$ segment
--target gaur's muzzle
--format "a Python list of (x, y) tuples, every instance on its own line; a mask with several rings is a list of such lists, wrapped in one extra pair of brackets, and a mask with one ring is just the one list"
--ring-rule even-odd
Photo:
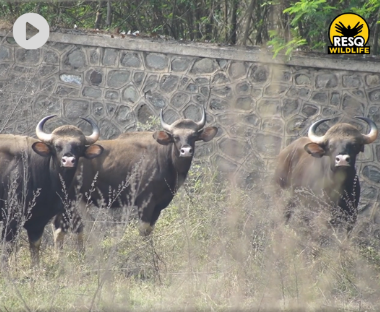
[(180, 152), (180, 157), (192, 157), (193, 155), (193, 149), (192, 147), (188, 145), (185, 145), (181, 147)]
[(63, 156), (61, 160), (61, 166), (64, 167), (68, 168), (72, 168), (76, 165), (76, 161), (74, 156)]
[(335, 167), (347, 166), (350, 167), (350, 156), (348, 155), (337, 155), (335, 158)]

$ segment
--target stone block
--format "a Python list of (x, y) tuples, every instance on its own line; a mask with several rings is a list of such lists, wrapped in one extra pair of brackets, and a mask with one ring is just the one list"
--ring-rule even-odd
[(141, 59), (138, 53), (132, 52), (121, 52), (120, 55), (120, 66), (134, 68), (141, 68), (142, 64)]
[(284, 118), (288, 118), (290, 116), (295, 114), (298, 110), (300, 106), (301, 105), (299, 100), (297, 99), (284, 98), (283, 100), (282, 98), (282, 106), (281, 108), (282, 114)]
[(243, 122), (251, 126), (257, 127), (259, 126), (261, 121), (259, 117), (256, 114), (252, 113), (251, 114), (245, 115), (244, 116), (242, 120), (242, 122)]
[(168, 71), (168, 63), (169, 59), (168, 58), (165, 54), (155, 53), (147, 53), (145, 57), (145, 61), (147, 68), (152, 69), (150, 70)]
[[(47, 50), (43, 50), (43, 62), (47, 64), (58, 64), (59, 62), (59, 57), (57, 53), (53, 51)], [(1, 60), (1, 56), (0, 58)]]
[(372, 87), (379, 86), (380, 84), (380, 74), (368, 74), (366, 75), (365, 76), (365, 80), (366, 84), (368, 87)]
[(116, 122), (121, 126), (126, 127), (126, 126), (131, 124), (134, 122), (134, 118), (133, 114), (131, 110), (128, 106), (124, 105), (122, 105), (118, 107), (115, 118)]
[(266, 99), (262, 99), (257, 102), (257, 110), (259, 113), (261, 117), (265, 117), (280, 116), (281, 110), (281, 105), (279, 100), (274, 100), (276, 99), (270, 100)]
[(106, 140), (114, 139), (120, 135), (121, 133), (121, 131), (109, 120), (103, 119), (105, 120), (100, 121), (99, 123), (99, 127), (101, 130), (101, 139), (108, 139)]
[(251, 139), (254, 150), (258, 152), (261, 155), (265, 157), (276, 157), (279, 153), (281, 149), (282, 143), (282, 138), (280, 137), (265, 133), (258, 133)]
[(153, 91), (157, 89), (158, 83), (158, 78), (160, 78), (156, 75), (150, 75), (145, 82), (144, 89), (143, 87), (143, 92), (145, 93), (149, 91)]
[(152, 111), (147, 104), (143, 103), (137, 109), (137, 113), (136, 111), (137, 118), (140, 123), (145, 124), (149, 121), (151, 117), (155, 116), (155, 115)]
[(79, 89), (75, 88), (65, 85), (58, 85), (54, 93), (55, 94), (61, 97), (75, 97), (79, 95)]
[(150, 92), (150, 91), (145, 94), (145, 97), (148, 101), (154, 108), (159, 109), (166, 107), (167, 103), (167, 102), (166, 98), (159, 93), (155, 92)]
[(118, 56), (119, 54), (119, 50), (115, 49), (107, 48), (105, 48), (102, 62), (104, 66), (113, 66), (117, 65)]
[(168, 93), (170, 93), (176, 90), (177, 85), (179, 81), (179, 76), (173, 75), (165, 75), (161, 77), (160, 84), (160, 88), (163, 92)]
[(261, 130), (265, 132), (274, 132), (278, 134), (282, 135), (284, 130), (284, 122), (279, 118), (267, 118), (262, 120), (262, 126)]
[(361, 77), (358, 75), (343, 75), (343, 86), (349, 88), (357, 88), (361, 86), (362, 85), (361, 81)]
[[(37, 65), (40, 61), (41, 54), (41, 50), (40, 49), (32, 50), (28, 50), (21, 48), (20, 49), (16, 49), (16, 62), (24, 63), (32, 65)], [(3, 50), (3, 54), (5, 58), (6, 54), (6, 50)]]
[(332, 92), (330, 96), (330, 104), (335, 106), (339, 106), (340, 102), (340, 93), (338, 92)]
[(351, 116), (363, 116), (364, 110), (364, 105), (356, 99), (351, 96), (347, 94), (346, 93), (343, 97), (342, 108), (346, 114), (347, 114)]
[(209, 83), (209, 78), (205, 77), (199, 77), (195, 79), (195, 83), (199, 85), (208, 85)]
[(81, 116), (85, 116), (89, 115), (89, 111), (90, 105), (88, 101), (75, 99), (63, 99), (63, 103), (64, 113), (68, 120), (74, 120), (80, 117)]
[(193, 61), (193, 58), (185, 57), (174, 57), (171, 62), (171, 70), (174, 72), (182, 72), (187, 71), (190, 67)]
[(60, 98), (43, 95), (39, 95), (34, 102), (33, 107), (33, 113), (37, 116), (47, 115), (60, 114), (61, 109), (61, 105), (59, 99)]
[(305, 115), (307, 117), (311, 117), (318, 113), (319, 107), (315, 105), (306, 103), (307, 104), (304, 104), (301, 111), (303, 115)]
[(268, 81), (269, 77), (269, 67), (266, 65), (264, 65), (254, 64), (250, 70), (248, 74), (248, 78), (254, 83), (264, 83)]
[(326, 74), (321, 74), (317, 75), (316, 80), (316, 88), (322, 88), (327, 89), (334, 88), (338, 86), (338, 78), (335, 74), (329, 73), (324, 73)]
[(229, 77), (234, 80), (240, 79), (245, 77), (246, 76), (247, 68), (248, 67), (246, 63), (242, 62), (231, 62), (231, 63), (228, 70)]
[(312, 96), (311, 100), (320, 104), (328, 105), (328, 93), (326, 92), (314, 92)]
[(224, 138), (218, 142), (219, 150), (226, 155), (236, 160), (242, 159), (243, 157), (247, 156), (248, 152), (249, 145), (245, 142), (234, 139)]
[(101, 48), (88, 48), (86, 50), (88, 54), (89, 62), (92, 65), (99, 65), (103, 49)]
[(291, 86), (286, 94), (286, 96), (296, 98), (308, 99), (309, 98), (311, 94), (311, 90), (309, 88), (297, 87)]
[(301, 73), (295, 75), (295, 84), (298, 85), (303, 85), (310, 86), (312, 84), (311, 81), (310, 75)]
[(106, 90), (105, 93), (105, 99), (109, 100), (116, 101), (119, 99), (119, 91), (117, 90)]
[(223, 157), (217, 154), (214, 158), (214, 161), (219, 171), (229, 173), (235, 172), (237, 168), (237, 165)]
[[(226, 85), (224, 86), (216, 87), (212, 87), (211, 90), (211, 94), (218, 95), (216, 96), (223, 97), (230, 97), (232, 94), (232, 90), (230, 86)], [(197, 90), (198, 89), (194, 90), (197, 91)]]
[(79, 48), (76, 48), (66, 53), (63, 57), (63, 68), (67, 70), (82, 70), (86, 68), (87, 66), (87, 62), (86, 55), (83, 50)]
[(130, 71), (126, 70), (112, 70), (108, 72), (107, 79), (107, 85), (112, 88), (120, 88), (122, 87), (129, 82), (130, 76), (131, 75)]
[(86, 97), (97, 98), (101, 98), (102, 94), (102, 90), (101, 89), (92, 87), (86, 87), (88, 86), (84, 87), (82, 91), (82, 95)]
[(264, 88), (264, 96), (271, 97), (279, 97), (283, 95), (287, 91), (288, 87), (287, 85), (277, 84), (270, 84), (270, 85)]
[(175, 110), (171, 109), (165, 109), (164, 116), (164, 120), (166, 123), (171, 124), (180, 118), (180, 116)]
[(85, 77), (86, 80), (88, 84), (95, 86), (103, 86), (104, 77), (104, 73), (102, 69), (98, 68), (96, 69), (91, 69), (86, 72)]
[(210, 103), (209, 106), (211, 110), (216, 111), (223, 111), (227, 110), (230, 106), (230, 104), (225, 100), (219, 98), (215, 98), (215, 97), (210, 99)]
[(145, 77), (145, 73), (143, 73), (145, 72), (135, 71), (133, 75), (133, 81), (136, 86), (140, 86), (142, 83)]
[(78, 85), (82, 85), (82, 76), (74, 74), (61, 74), (60, 76), (60, 80), (67, 83)]
[(122, 99), (125, 101), (133, 103), (137, 102), (140, 96), (138, 91), (133, 85), (129, 85), (123, 90), (122, 95)]
[(200, 106), (192, 105), (192, 104), (185, 108), (185, 109), (183, 112), (184, 117), (191, 120), (196, 121), (200, 120), (201, 116), (201, 108)]
[(99, 119), (105, 115), (105, 113), (104, 104), (100, 102), (93, 102), (92, 105), (92, 113), (95, 117), (95, 118), (99, 120)]
[(247, 111), (252, 110), (255, 104), (255, 103), (253, 99), (249, 96), (241, 96), (236, 99), (234, 107), (237, 109)]
[(190, 93), (198, 93), (198, 85), (194, 83), (190, 82), (187, 86), (185, 90)]
[(178, 109), (181, 108), (191, 101), (190, 100), (190, 95), (184, 92), (176, 92), (172, 97), (170, 102), (172, 106), (173, 106)]
[(197, 75), (202, 74), (210, 74), (216, 71), (219, 67), (217, 63), (214, 59), (207, 58), (203, 58), (195, 61), (190, 72)]
[(380, 168), (374, 165), (365, 165), (362, 171), (363, 176), (373, 183), (378, 184), (380, 183)]
[(380, 88), (375, 88), (377, 89), (372, 89), (372, 90), (368, 92), (368, 97), (371, 102), (376, 103), (380, 103)]
[(239, 83), (238, 83), (235, 88), (236, 93), (239, 95), (246, 95), (250, 94), (252, 87), (253, 86), (249, 83), (244, 81)]
[(212, 85), (223, 84), (229, 83), (230, 81), (230, 80), (224, 72), (217, 72), (217, 73), (213, 75), (212, 80)]

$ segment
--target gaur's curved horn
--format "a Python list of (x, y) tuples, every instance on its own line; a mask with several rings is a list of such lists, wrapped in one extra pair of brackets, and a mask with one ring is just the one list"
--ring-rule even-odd
[(314, 143), (320, 144), (324, 142), (325, 140), (325, 136), (317, 136), (315, 132), (317, 128), (321, 123), (331, 120), (331, 118), (325, 118), (327, 119), (322, 119), (314, 123), (309, 127), (308, 134), (309, 139)]
[(163, 129), (170, 132), (171, 130), (171, 125), (168, 124), (164, 122), (163, 117), (163, 109), (161, 109), (160, 113), (160, 117), (161, 125)]
[(364, 140), (364, 144), (369, 144), (375, 141), (378, 135), (378, 129), (376, 125), (373, 121), (368, 118), (364, 117), (355, 116), (355, 118), (365, 121), (370, 126), (370, 130), (369, 134), (362, 134)]
[(80, 118), (91, 124), (92, 128), (92, 134), (89, 136), (85, 136), (86, 140), (86, 145), (90, 145), (96, 142), (98, 139), (100, 135), (100, 131), (96, 123), (91, 120), (87, 119), (83, 117)]
[(195, 123), (197, 124), (198, 127), (198, 130), (202, 129), (205, 125), (206, 121), (206, 114), (204, 106), (202, 112), (202, 117), (200, 121)]
[(52, 115), (45, 117), (39, 121), (36, 127), (36, 134), (39, 140), (40, 140), (47, 143), (51, 142), (52, 136), (51, 134), (48, 134), (43, 131), (43, 127), (46, 121), (56, 116), (57, 115)]

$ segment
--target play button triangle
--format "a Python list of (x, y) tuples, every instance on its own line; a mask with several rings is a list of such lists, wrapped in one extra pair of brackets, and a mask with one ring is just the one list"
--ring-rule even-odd
[(26, 40), (30, 40), (32, 38), (37, 34), (39, 33), (39, 29), (35, 27), (31, 24), (28, 22), (26, 22), (26, 31), (31, 33), (32, 35), (30, 38), (26, 38)]

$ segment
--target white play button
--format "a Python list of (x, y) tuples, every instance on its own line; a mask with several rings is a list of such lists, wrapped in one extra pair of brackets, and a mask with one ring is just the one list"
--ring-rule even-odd
[[(50, 31), (49, 26), (45, 18), (38, 14), (34, 13), (26, 13), (19, 17), (16, 21), (13, 26), (13, 36), (18, 45), (19, 45), (25, 49), (37, 49), (44, 45), (48, 39)], [(34, 34), (31, 38), (27, 39), (27, 25), (33, 27), (33, 34)]]

